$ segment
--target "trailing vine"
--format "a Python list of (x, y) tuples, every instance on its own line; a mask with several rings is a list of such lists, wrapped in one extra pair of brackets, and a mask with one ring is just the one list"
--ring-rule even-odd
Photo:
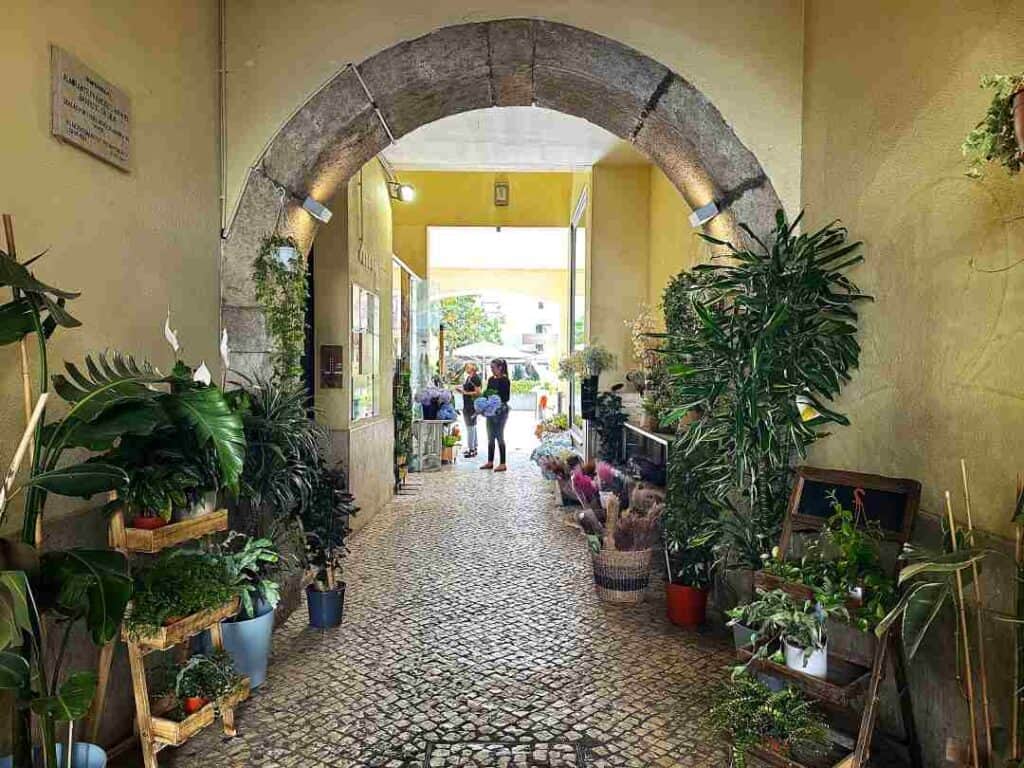
[[(264, 313), (267, 330), (274, 342), (275, 349), (273, 357), (275, 375), (281, 378), (300, 378), (303, 372), (301, 363), (305, 342), (306, 307), (308, 295), (305, 259), (293, 238), (274, 234), (262, 238), (260, 249), (253, 266), (253, 278), (256, 289), (256, 297)], [(294, 262), (287, 266), (278, 260), (275, 253), (279, 247), (290, 247), (295, 249), (296, 255)]]

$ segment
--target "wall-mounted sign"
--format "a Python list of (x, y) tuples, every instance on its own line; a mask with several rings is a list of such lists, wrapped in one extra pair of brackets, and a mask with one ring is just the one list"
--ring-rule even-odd
[(496, 181), (494, 187), (494, 206), (509, 206), (510, 186), (508, 181)]
[(131, 155), (131, 103), (127, 94), (113, 85), (71, 54), (56, 46), (51, 46), (52, 133), (59, 139), (75, 145), (101, 159), (125, 171), (130, 171)]
[(344, 387), (343, 373), (344, 369), (343, 347), (339, 345), (320, 345), (320, 385), (322, 389), (340, 389)]

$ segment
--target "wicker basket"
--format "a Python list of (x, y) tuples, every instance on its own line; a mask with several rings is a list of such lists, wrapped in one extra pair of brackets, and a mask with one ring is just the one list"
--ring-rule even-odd
[(598, 553), (592, 553), (592, 561), (595, 589), (599, 599), (612, 603), (631, 604), (642, 602), (649, 584), (653, 549), (634, 551), (603, 550)]

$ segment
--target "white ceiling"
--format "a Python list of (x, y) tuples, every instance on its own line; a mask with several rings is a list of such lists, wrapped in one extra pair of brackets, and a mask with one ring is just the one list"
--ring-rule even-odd
[(427, 231), (427, 249), (430, 272), (441, 269), (518, 270), (537, 270), (566, 269), (568, 261), (569, 233), (568, 227), (469, 227), (428, 226)]
[(537, 107), (496, 107), (457, 114), (426, 125), (405, 136), (382, 153), (389, 162), (399, 170), (484, 171), (568, 171), (588, 167), (600, 161), (624, 164), (648, 163), (644, 155), (629, 144), (603, 129), (580, 118)]

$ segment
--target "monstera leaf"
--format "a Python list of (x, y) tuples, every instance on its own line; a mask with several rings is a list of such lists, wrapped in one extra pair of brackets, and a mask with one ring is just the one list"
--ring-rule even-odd
[(83, 718), (88, 712), (96, 690), (97, 678), (95, 672), (73, 672), (60, 687), (55, 695), (38, 697), (31, 702), (31, 710), (41, 716), (49, 717), (57, 721), (73, 721)]
[(25, 482), (25, 487), (36, 487), (58, 495), (73, 497), (88, 498), (96, 494), (118, 490), (127, 485), (129, 479), (125, 471), (119, 467), (107, 464), (86, 462), (45, 472), (35, 475)]
[(211, 441), (216, 450), (222, 479), (225, 486), (236, 490), (246, 454), (246, 445), (242, 420), (240, 415), (232, 411), (222, 392), (217, 387), (197, 387), (175, 392), (166, 396), (165, 407), (170, 415), (195, 431), (201, 446)]
[(84, 620), (94, 642), (100, 646), (116, 637), (134, 586), (129, 573), (127, 558), (121, 553), (111, 550), (72, 549), (43, 554), (41, 566), (41, 580), (48, 594), (54, 595), (52, 606), (47, 606), (60, 618), (69, 621)]

